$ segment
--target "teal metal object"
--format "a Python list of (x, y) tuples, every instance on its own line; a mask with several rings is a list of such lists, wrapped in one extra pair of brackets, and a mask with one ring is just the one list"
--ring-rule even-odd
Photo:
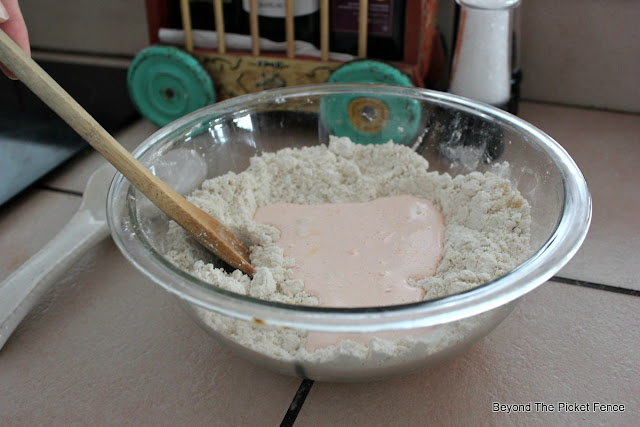
[[(349, 137), (352, 141), (363, 144), (382, 144), (392, 140), (396, 143), (407, 145), (411, 143), (417, 134), (421, 118), (421, 110), (420, 105), (416, 100), (391, 97), (377, 96), (363, 97), (357, 94), (345, 94), (326, 97), (321, 102), (321, 116), (324, 124), (330, 134), (343, 137)], [(346, 64), (334, 71), (329, 78), (327, 82), (340, 83), (362, 83), (387, 84), (408, 87), (413, 86), (409, 78), (395, 67), (382, 62), (370, 60), (358, 60)]]
[(133, 60), (128, 70), (127, 81), (130, 97), (142, 115), (155, 124), (161, 127), (193, 111), (216, 102), (214, 86), (209, 75), (194, 57), (178, 48), (171, 46), (152, 46), (140, 52)]

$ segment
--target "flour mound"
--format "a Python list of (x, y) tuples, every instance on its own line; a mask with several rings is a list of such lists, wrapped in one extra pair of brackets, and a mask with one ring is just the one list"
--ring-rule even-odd
[[(285, 257), (278, 244), (279, 230), (271, 226), (257, 223), (252, 219), (258, 207), (274, 203), (291, 203), (308, 204), (362, 202), (381, 197), (407, 194), (430, 200), (444, 215), (446, 226), (443, 258), (434, 276), (410, 282), (426, 291), (425, 300), (439, 298), (474, 288), (507, 273), (530, 255), (529, 243), (531, 218), (529, 204), (507, 180), (495, 174), (474, 172), (454, 177), (429, 171), (427, 161), (409, 148), (392, 142), (380, 145), (361, 145), (353, 143), (347, 138), (332, 137), (328, 145), (286, 149), (252, 158), (248, 169), (240, 173), (229, 173), (206, 181), (188, 198), (191, 202), (218, 219), (249, 244), (255, 275), (251, 278), (237, 270), (230, 273), (212, 263), (210, 255), (199, 249), (177, 224), (170, 224), (166, 255), (176, 266), (202, 280), (233, 292), (267, 300), (300, 305), (318, 305), (317, 299), (305, 292), (303, 283), (292, 278), (293, 259)], [(349, 341), (308, 354), (304, 348), (305, 332), (261, 327), (198, 309), (199, 314), (214, 330), (249, 348), (277, 358), (318, 362), (352, 360), (385, 359), (407, 357), (414, 352), (420, 357), (424, 356), (426, 346), (436, 351), (445, 341), (426, 344), (415, 338), (406, 338), (390, 344), (384, 340), (372, 339), (369, 346)], [(448, 341), (457, 339), (448, 335)]]
[(208, 257), (195, 247), (182, 228), (172, 223), (170, 227), (167, 257), (180, 268), (207, 282), (238, 293), (268, 300), (294, 304), (317, 305), (317, 299), (305, 293), (303, 283), (291, 277), (294, 260), (286, 257), (278, 245), (279, 229), (255, 222), (253, 217), (258, 206), (282, 202), (305, 204), (362, 202), (381, 197), (408, 194), (430, 200), (443, 214), (446, 222), (445, 245), (443, 258), (434, 276), (410, 282), (426, 291), (425, 299), (435, 299), (470, 289), (509, 272), (529, 255), (530, 205), (507, 180), (494, 174), (474, 172), (456, 177), (429, 171), (427, 161), (407, 147), (390, 142), (382, 145), (361, 145), (353, 143), (347, 138), (334, 138), (327, 145), (299, 148), (290, 148), (252, 158), (248, 169), (240, 174), (230, 173), (206, 181), (189, 197), (190, 201), (225, 224), (250, 245), (252, 265), (257, 269), (253, 279), (237, 271), (229, 273), (204, 261)]

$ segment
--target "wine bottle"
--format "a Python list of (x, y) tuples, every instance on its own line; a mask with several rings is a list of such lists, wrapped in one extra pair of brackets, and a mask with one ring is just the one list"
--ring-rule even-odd
[[(258, 22), (260, 37), (278, 42), (285, 41), (286, 37), (286, 26), (285, 22), (286, 10), (286, 4), (285, 0), (258, 0)], [(319, 46), (320, 11), (319, 0), (294, 0), (294, 17), (295, 39), (307, 41)], [(248, 27), (250, 8), (250, 0), (243, 0), (242, 4), (246, 22)]]
[[(404, 53), (404, 37), (406, 0), (377, 0), (369, 2), (368, 11), (367, 57), (373, 59), (396, 60), (402, 60)], [(331, 5), (331, 26), (330, 42), (331, 50), (356, 55), (358, 50), (358, 34), (359, 0), (332, 0)]]
[[(191, 17), (192, 29), (203, 30), (216, 30), (213, 4), (213, 0), (190, 0), (189, 5), (190, 13)], [(225, 33), (236, 33), (243, 32), (246, 26), (242, 20), (240, 2), (235, 0), (223, 0), (223, 12)], [(172, 0), (169, 6), (169, 13), (172, 18), (172, 25), (177, 28), (182, 28), (182, 22), (180, 16), (180, 4), (179, 0)]]

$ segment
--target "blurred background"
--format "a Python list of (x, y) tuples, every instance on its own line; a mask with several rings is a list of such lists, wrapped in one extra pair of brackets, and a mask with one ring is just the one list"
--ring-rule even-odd
[[(640, 112), (640, 86), (637, 79), (640, 69), (640, 2), (632, 0), (523, 0), (520, 6), (521, 20), (521, 61), (524, 77), (521, 90), (523, 99), (557, 103), (636, 113)], [(144, 2), (127, 0), (89, 1), (60, 0), (53, 2), (42, 0), (22, 0), (20, 3), (29, 26), (31, 40), (37, 57), (38, 51), (57, 52), (113, 57), (132, 57), (149, 44)], [(454, 32), (455, 0), (440, 0), (438, 22), (450, 50)]]
[[(523, 0), (518, 7), (519, 23), (518, 60), (523, 77), (520, 86), (520, 98), (525, 100), (630, 113), (640, 113), (640, 85), (637, 80), (640, 69), (640, 2), (636, 0)], [(136, 1), (127, 0), (91, 1), (60, 0), (53, 2), (42, 0), (22, 0), (20, 4), (29, 29), (34, 58), (112, 134), (140, 117), (127, 92), (127, 68), (135, 55), (151, 44), (147, 10), (150, 5), (166, 2), (175, 15), (179, 15), (179, 0), (158, 0)], [(0, 189), (1, 204), (66, 160), (86, 148), (86, 144), (18, 82), (0, 78), (0, 177), (7, 185)], [(461, 9), (454, 0), (438, 0), (436, 21), (437, 35), (425, 87), (448, 91), (452, 61)], [(198, 17), (212, 15), (197, 12), (212, 7), (211, 2), (191, 1), (194, 27), (210, 25)], [(243, 14), (243, 0), (224, 0), (225, 12)], [(336, 0), (336, 4), (356, 3)]]

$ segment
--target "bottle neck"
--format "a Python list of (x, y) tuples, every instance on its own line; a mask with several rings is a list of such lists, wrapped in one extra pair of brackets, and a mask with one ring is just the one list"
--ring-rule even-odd
[[(274, 18), (285, 18), (286, 14), (286, 4), (285, 0), (265, 1), (258, 0), (258, 15), (260, 16)], [(319, 0), (296, 0), (294, 3), (294, 11), (293, 13), (295, 17), (310, 15), (319, 11), (320, 7)], [(243, 0), (243, 8), (245, 12), (249, 13), (250, 9), (250, 0)]]
[(522, 0), (456, 0), (456, 2), (462, 7), (474, 9), (491, 10), (511, 9), (519, 5)]

